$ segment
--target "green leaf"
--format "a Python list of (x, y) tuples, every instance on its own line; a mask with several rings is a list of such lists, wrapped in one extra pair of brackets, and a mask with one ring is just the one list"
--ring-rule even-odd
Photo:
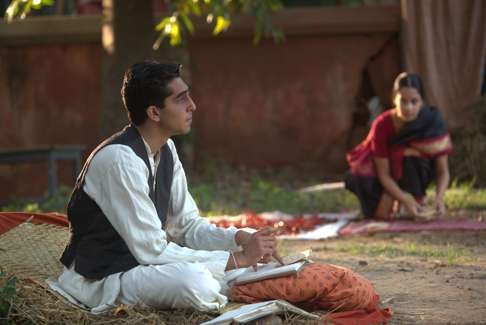
[[(22, 7), (20, 18), (23, 19), (24, 19), (31, 10), (33, 4), (32, 1), (27, 1), (29, 2), (26, 2), (23, 8)], [(41, 7), (37, 8), (35, 9), (40, 9)]]
[(171, 46), (176, 46), (181, 44), (182, 40), (179, 22), (178, 17), (180, 15), (178, 12), (174, 12), (171, 16), (163, 19), (155, 28), (156, 30), (161, 32), (161, 34), (153, 45), (153, 49), (156, 50), (160, 47), (161, 42), (163, 41), (165, 37), (169, 37)]
[[(180, 27), (177, 21), (173, 22), (171, 22), (171, 28), (166, 30), (168, 31), (168, 35), (170, 38), (170, 44), (171, 46), (175, 46), (180, 45), (182, 40), (181, 36)], [(165, 29), (164, 32), (166, 31)]]
[(197, 16), (201, 16), (202, 14), (202, 10), (199, 4), (199, 1), (196, 3), (192, 1), (190, 1), (184, 4), (181, 11), (186, 14), (193, 14)]
[(182, 13), (179, 16), (183, 23), (185, 27), (188, 31), (190, 34), (194, 34), (194, 26), (192, 22), (189, 17), (186, 14)]
[(37, 1), (28, 1), (28, 5), (29, 5), (33, 8), (37, 10), (41, 9), (41, 8), (46, 5), (42, 2), (44, 1), (35, 2)]
[(12, 1), (6, 10), (5, 15), (5, 17), (8, 23), (10, 23), (18, 13), (20, 9), (20, 1)]
[(38, 10), (46, 6), (51, 6), (56, 2), (53, 0), (43, 0), (39, 1), (29, 0), (13, 0), (8, 7), (5, 13), (5, 18), (9, 24), (14, 18), (19, 17), (20, 19), (24, 19), (32, 9)]
[(39, 206), (40, 205), (36, 202), (32, 203), (29, 204), (25, 206), (25, 212), (29, 212), (32, 213), (37, 212), (41, 212)]
[(229, 27), (231, 23), (231, 21), (222, 16), (218, 16), (216, 20), (216, 24), (214, 29), (213, 30), (213, 35), (217, 35), (221, 33), (222, 31), (226, 31)]
[(171, 17), (167, 17), (161, 20), (159, 24), (156, 25), (155, 30), (157, 31), (161, 31), (165, 29), (166, 25), (170, 23), (170, 20), (172, 16)]

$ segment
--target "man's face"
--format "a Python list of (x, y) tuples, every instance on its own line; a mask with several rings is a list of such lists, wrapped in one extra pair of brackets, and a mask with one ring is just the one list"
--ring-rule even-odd
[(196, 110), (196, 106), (191, 97), (190, 96), (189, 89), (186, 83), (180, 78), (174, 78), (168, 85), (168, 86), (172, 93), (170, 96), (165, 99), (164, 104), (165, 105), (160, 111), (160, 120), (159, 124), (162, 131), (170, 136), (181, 134), (185, 134), (189, 132), (191, 128), (193, 112)]

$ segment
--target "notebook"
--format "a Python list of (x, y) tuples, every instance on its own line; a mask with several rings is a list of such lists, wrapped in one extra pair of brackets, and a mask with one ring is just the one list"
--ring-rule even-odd
[(257, 303), (244, 305), (239, 308), (232, 310), (226, 312), (214, 319), (200, 324), (201, 325), (221, 325), (246, 323), (268, 315), (290, 313), (295, 314), (310, 320), (319, 320), (320, 318), (318, 315), (312, 314), (285, 301), (281, 300), (273, 300)]
[(309, 258), (312, 251), (309, 249), (292, 255), (286, 256), (282, 258), (284, 265), (276, 262), (265, 264), (259, 264), (256, 272), (253, 267), (254, 266), (228, 271), (224, 278), (227, 283), (234, 284), (243, 284), (267, 279), (286, 276), (297, 273), (306, 263), (311, 262)]
[(272, 278), (281, 277), (297, 273), (308, 261), (302, 261), (286, 265), (282, 265), (278, 263), (259, 264), (256, 272), (253, 267), (249, 267), (244, 269), (236, 274), (233, 279), (227, 279), (228, 282), (233, 282), (232, 284), (238, 285)]

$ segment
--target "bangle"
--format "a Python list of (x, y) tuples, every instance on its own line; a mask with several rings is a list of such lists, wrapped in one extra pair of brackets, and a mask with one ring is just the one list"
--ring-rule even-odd
[(230, 250), (230, 254), (233, 260), (233, 261), (235, 268), (239, 268), (239, 266), (236, 260), (234, 253), (231, 251)]

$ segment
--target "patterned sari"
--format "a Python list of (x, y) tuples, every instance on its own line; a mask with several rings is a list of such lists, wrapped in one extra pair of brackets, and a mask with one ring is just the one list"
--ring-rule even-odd
[[(445, 123), (439, 111), (434, 107), (423, 107), (415, 120), (405, 124), (396, 135), (388, 140), (390, 169), (392, 177), (402, 189), (412, 194), (419, 200), (424, 196), (427, 187), (435, 176), (435, 167), (434, 162), (437, 157), (450, 154), (452, 150), (452, 143)], [(363, 213), (367, 217), (373, 217), (382, 194), (383, 188), (377, 177), (372, 153), (371, 144), (375, 136), (372, 129), (365, 140), (346, 154), (350, 169), (345, 178), (346, 188), (356, 194), (360, 201)], [(404, 154), (407, 148), (414, 149), (419, 155), (409, 156)]]

